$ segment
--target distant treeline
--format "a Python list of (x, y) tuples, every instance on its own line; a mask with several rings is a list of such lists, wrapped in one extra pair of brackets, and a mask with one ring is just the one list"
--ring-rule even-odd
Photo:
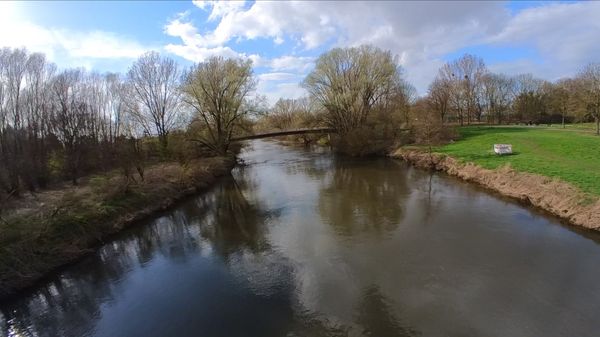
[[(450, 124), (494, 123), (499, 124), (516, 123), (539, 124), (595, 121), (600, 131), (600, 64), (591, 64), (582, 69), (575, 77), (549, 82), (528, 74), (512, 76), (490, 72), (481, 58), (468, 54), (441, 67), (426, 96), (419, 98), (414, 88), (405, 79), (397, 58), (387, 51), (370, 46), (335, 48), (320, 56), (302, 84), (310, 95), (300, 99), (281, 99), (272, 107), (266, 107), (264, 97), (252, 98), (257, 84), (250, 60), (213, 57), (184, 71), (174, 60), (154, 52), (146, 53), (133, 63), (126, 74), (100, 74), (79, 69), (58, 70), (43, 54), (8, 48), (0, 49), (0, 195), (16, 195), (25, 189), (34, 190), (62, 180), (69, 180), (76, 184), (79, 178), (90, 173), (118, 169), (129, 179), (134, 173), (143, 179), (144, 161), (183, 159), (190, 156), (226, 154), (230, 149), (230, 140), (234, 135), (252, 132), (253, 128), (272, 129), (324, 126), (335, 128), (338, 132), (333, 142), (337, 148), (355, 154), (385, 152), (393, 143), (412, 141), (434, 142), (447, 136), (446, 126)], [(409, 134), (400, 131), (413, 129)]]
[(502, 124), (507, 123), (517, 123), (540, 124), (582, 122), (598, 121), (600, 110), (600, 64), (589, 64), (573, 78), (566, 78), (551, 82), (537, 78), (530, 74), (523, 74), (512, 76), (490, 72), (485, 65), (483, 59), (467, 54), (456, 60), (448, 63), (439, 69), (438, 74), (429, 88), (428, 95), (422, 99), (436, 112), (443, 121), (455, 122), (461, 125), (479, 122)]

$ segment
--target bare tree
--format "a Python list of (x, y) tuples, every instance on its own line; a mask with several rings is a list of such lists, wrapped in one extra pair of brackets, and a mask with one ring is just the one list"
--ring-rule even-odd
[(438, 80), (443, 82), (450, 83), (451, 92), (450, 96), (454, 111), (462, 126), (465, 122), (469, 125), (474, 119), (480, 122), (483, 110), (481, 105), (482, 83), (483, 78), (487, 71), (485, 64), (481, 58), (470, 54), (465, 54), (460, 58), (444, 65), (439, 71), (438, 76)]
[(401, 71), (396, 58), (388, 51), (384, 51), (378, 48), (363, 45), (355, 48), (336, 48), (320, 56), (316, 63), (315, 69), (306, 77), (303, 84), (313, 98), (321, 104), (327, 112), (325, 116), (327, 124), (344, 134), (364, 124), (371, 111), (379, 104), (385, 104), (399, 89), (404, 87), (404, 81), (400, 78)]
[(168, 133), (177, 125), (180, 101), (179, 92), (179, 86), (180, 72), (174, 60), (166, 57), (162, 57), (156, 52), (148, 52), (140, 57), (130, 68), (128, 74), (129, 83), (132, 87), (133, 103), (129, 108), (132, 114), (149, 135), (156, 134), (159, 138), (161, 145), (166, 148), (168, 141)]
[(600, 136), (600, 63), (590, 63), (577, 76), (580, 84), (578, 87), (580, 91), (579, 93), (580, 99), (584, 106), (587, 115), (595, 121), (596, 127), (596, 134)]
[(51, 117), (51, 122), (57, 133), (58, 138), (64, 146), (65, 156), (65, 161), (68, 176), (74, 185), (78, 184), (79, 171), (81, 163), (83, 139), (86, 133), (86, 117), (87, 107), (84, 101), (83, 74), (83, 70), (78, 69), (74, 70), (66, 70), (57, 75), (53, 80), (52, 87), (55, 99), (55, 105)]
[(226, 59), (222, 57), (211, 57), (206, 62), (198, 64), (192, 67), (185, 77), (182, 89), (184, 96), (183, 101), (195, 111), (196, 116), (195, 120), (201, 125), (205, 133), (199, 141), (217, 153), (223, 154), (227, 152), (231, 138), (239, 124), (252, 110), (249, 105), (248, 97), (255, 88), (257, 83), (253, 75), (251, 60), (233, 59)]
[(444, 79), (440, 78), (436, 78), (429, 87), (428, 92), (429, 100), (427, 101), (429, 105), (439, 116), (443, 124), (449, 111), (452, 96), (452, 84), (448, 81)]
[(576, 83), (573, 79), (565, 78), (558, 81), (551, 86), (551, 91), (549, 94), (549, 103), (554, 111), (557, 111), (561, 116), (561, 122), (562, 128), (566, 128), (565, 123), (568, 114), (572, 107), (574, 100), (574, 95), (576, 88)]
[(514, 82), (512, 78), (502, 74), (487, 73), (482, 78), (482, 92), (489, 119), (491, 123), (494, 119), (496, 123), (501, 124), (506, 119), (513, 97), (513, 86)]

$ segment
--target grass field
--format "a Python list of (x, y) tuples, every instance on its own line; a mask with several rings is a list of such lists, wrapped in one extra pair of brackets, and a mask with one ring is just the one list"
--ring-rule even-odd
[[(537, 127), (464, 127), (459, 129), (461, 139), (453, 143), (437, 148), (436, 152), (444, 153), (465, 162), (472, 162), (486, 168), (493, 169), (509, 163), (516, 171), (529, 172), (557, 178), (574, 185), (589, 193), (600, 195), (600, 137), (586, 132), (578, 132), (558, 129), (554, 127), (549, 128)], [(494, 154), (492, 148), (494, 143), (501, 143), (512, 144), (514, 155), (498, 156)]]

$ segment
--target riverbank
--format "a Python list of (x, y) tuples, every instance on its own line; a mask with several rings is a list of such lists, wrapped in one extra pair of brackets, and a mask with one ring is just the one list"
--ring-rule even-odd
[(216, 157), (199, 159), (183, 164), (173, 162), (157, 164), (146, 168), (143, 182), (138, 177), (136, 182), (126, 182), (123, 176), (117, 173), (92, 177), (84, 181), (78, 186), (69, 186), (25, 196), (3, 214), (0, 220), (0, 298), (8, 296), (19, 290), (30, 286), (56, 268), (75, 261), (87, 253), (93, 252), (107, 237), (158, 211), (164, 210), (182, 198), (198, 192), (210, 186), (220, 177), (230, 172), (235, 164), (235, 158)]
[[(470, 162), (487, 169), (497, 169), (508, 164), (516, 171), (536, 174), (557, 179), (570, 184), (585, 192), (600, 197), (600, 156), (596, 155), (600, 152), (600, 137), (589, 133), (572, 129), (551, 128), (538, 126), (472, 126), (457, 128), (460, 139), (444, 145), (435, 147), (434, 152), (442, 153), (464, 162)], [(493, 144), (512, 144), (514, 155), (504, 156), (496, 156), (492, 150)]]
[(590, 229), (600, 230), (600, 198), (596, 195), (584, 192), (579, 188), (558, 179), (537, 174), (515, 171), (509, 164), (493, 169), (488, 169), (470, 162), (463, 162), (446, 154), (436, 153), (429, 153), (425, 150), (414, 148), (399, 148), (391, 153), (390, 157), (402, 159), (418, 167), (441, 171), (466, 181), (476, 183), (491, 190), (529, 205), (539, 208), (567, 221), (572, 224)]

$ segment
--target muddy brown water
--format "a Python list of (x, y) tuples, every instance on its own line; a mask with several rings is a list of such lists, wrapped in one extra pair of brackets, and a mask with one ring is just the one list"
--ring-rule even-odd
[(387, 159), (359, 160), (335, 156), (325, 150), (294, 149), (266, 141), (255, 141), (241, 154), (246, 164), (237, 168), (209, 191), (119, 235), (97, 252), (14, 299), (0, 304), (0, 336), (104, 336), (108, 337), (197, 336), (519, 336), (600, 336), (600, 286), (600, 235), (576, 231), (553, 219), (447, 176), (411, 168), (403, 162)]

